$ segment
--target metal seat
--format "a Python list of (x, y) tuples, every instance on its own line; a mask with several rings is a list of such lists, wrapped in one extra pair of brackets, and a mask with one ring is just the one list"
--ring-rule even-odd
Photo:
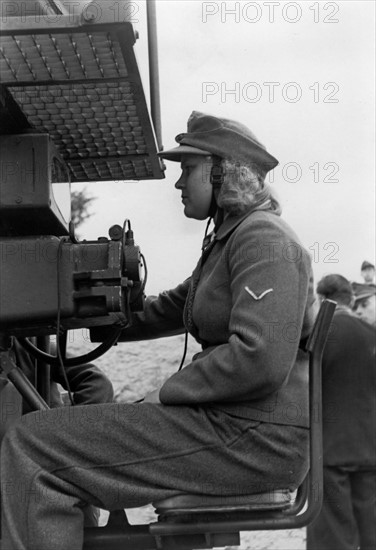
[(241, 512), (250, 512), (266, 510), (282, 510), (290, 507), (292, 498), (289, 490), (281, 490), (279, 491), (271, 491), (263, 493), (256, 493), (247, 495), (227, 496), (217, 496), (197, 495), (183, 494), (172, 497), (153, 503), (156, 512), (159, 516), (159, 519), (184, 514), (216, 513)]
[[(288, 489), (256, 494), (226, 497), (222, 496), (217, 497), (182, 494), (153, 503), (158, 515), (158, 522), (142, 526), (132, 526), (127, 523), (124, 513), (118, 517), (118, 521), (103, 528), (91, 529), (85, 538), (84, 548), (93, 550), (105, 547), (109, 550), (127, 549), (190, 550), (194, 548), (209, 548), (240, 544), (239, 531), (270, 530), (300, 528), (312, 522), (321, 509), (323, 494), (322, 434), (321, 415), (321, 361), (336, 303), (329, 300), (323, 300), (306, 348), (309, 355), (310, 468), (306, 478), (293, 499)], [(102, 531), (102, 538), (93, 537), (95, 531)]]

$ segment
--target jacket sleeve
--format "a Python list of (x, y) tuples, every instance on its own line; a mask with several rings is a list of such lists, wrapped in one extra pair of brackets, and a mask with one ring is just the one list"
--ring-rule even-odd
[[(81, 364), (83, 365), (66, 366), (65, 370), (70, 389), (73, 394), (75, 405), (110, 403), (114, 401), (114, 393), (112, 384), (108, 377), (95, 365), (91, 363)], [(51, 368), (51, 382), (60, 384), (67, 392), (68, 388), (60, 366), (56, 365)], [(56, 355), (56, 347), (53, 343), (50, 351), (52, 355)], [(54, 388), (51, 383), (51, 390)]]
[(190, 364), (167, 380), (160, 390), (160, 401), (165, 404), (183, 404), (248, 401), (263, 398), (278, 390), (286, 381), (295, 362), (305, 314), (311, 273), (309, 255), (298, 243), (291, 241), (291, 234), (286, 233), (278, 223), (273, 223), (261, 215), (240, 225), (228, 241), (223, 255), (227, 271), (231, 298), (228, 341), (205, 349)]
[[(108, 403), (114, 402), (114, 394), (112, 384), (106, 375), (97, 367), (93, 364), (89, 363), (81, 365), (65, 367), (66, 373), (70, 388), (74, 397), (74, 403), (77, 405), (91, 404)], [(60, 384), (66, 390), (68, 390), (65, 380), (60, 367), (54, 367), (51, 373), (53, 381)]]
[(160, 293), (158, 296), (148, 296), (145, 301), (144, 311), (141, 313), (135, 313), (132, 317), (132, 326), (123, 330), (118, 341), (137, 341), (177, 335), (183, 333), (185, 329), (183, 319), (183, 315), (184, 307), (190, 283), (190, 277), (174, 289)]
[[(70, 366), (66, 367), (66, 373), (70, 388), (74, 396), (75, 404), (89, 404), (113, 402), (114, 398), (113, 388), (112, 384), (106, 375), (97, 367), (92, 363), (75, 366)], [(60, 366), (51, 366), (50, 395), (50, 403), (52, 408), (63, 405), (57, 385), (58, 382), (66, 391), (68, 389)], [(29, 380), (34, 384), (35, 370), (34, 361), (28, 352), (15, 340), (14, 345), (14, 350), (17, 363)], [(56, 348), (55, 344), (51, 344), (50, 355), (56, 355)], [(30, 409), (26, 403), (24, 412), (30, 412)]]

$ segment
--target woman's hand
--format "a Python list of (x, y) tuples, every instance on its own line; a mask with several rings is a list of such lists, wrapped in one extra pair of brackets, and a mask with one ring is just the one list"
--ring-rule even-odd
[(153, 403), (157, 403), (160, 404), (159, 395), (160, 389), (156, 389), (151, 392), (145, 395), (143, 402)]

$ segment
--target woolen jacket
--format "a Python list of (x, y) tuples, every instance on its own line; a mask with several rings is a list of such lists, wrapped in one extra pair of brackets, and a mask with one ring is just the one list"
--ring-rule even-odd
[(147, 298), (144, 313), (135, 315), (133, 327), (124, 330), (121, 340), (137, 340), (178, 334), (187, 329), (202, 346), (202, 351), (194, 356), (191, 362), (164, 383), (159, 393), (160, 401), (166, 405), (204, 405), (220, 409), (237, 416), (268, 422), (308, 427), (308, 369), (306, 353), (299, 349), (299, 344), (309, 333), (313, 320), (313, 298), (310, 256), (289, 226), (277, 215), (268, 211), (255, 211), (239, 216), (228, 216), (213, 237), (190, 278), (172, 290)]

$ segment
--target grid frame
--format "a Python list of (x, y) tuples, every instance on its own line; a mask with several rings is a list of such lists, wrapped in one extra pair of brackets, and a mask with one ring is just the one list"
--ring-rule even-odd
[(89, 23), (60, 16), (54, 25), (43, 26), (30, 18), (17, 23), (17, 18), (9, 18), (0, 33), (0, 83), (7, 91), (32, 128), (43, 133), (48, 133), (68, 168), (72, 182), (159, 179), (164, 177), (163, 166), (157, 155), (157, 149), (153, 126), (149, 116), (143, 86), (134, 52), (135, 34), (131, 23)]

